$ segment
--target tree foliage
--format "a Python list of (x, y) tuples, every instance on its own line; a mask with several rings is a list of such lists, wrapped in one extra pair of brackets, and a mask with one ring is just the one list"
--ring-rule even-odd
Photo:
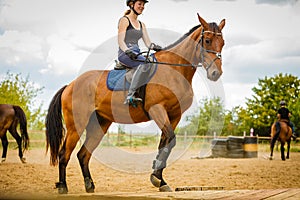
[(21, 74), (15, 74), (7, 72), (5, 77), (0, 79), (0, 104), (11, 104), (20, 106), (24, 111), (27, 117), (28, 125), (31, 129), (42, 129), (44, 126), (43, 117), (44, 119), (45, 114), (42, 110), (42, 104), (38, 105), (35, 98), (42, 92), (43, 88), (39, 87), (29, 80), (29, 75), (25, 78), (22, 77)]
[(200, 102), (199, 113), (188, 117), (190, 122), (189, 124), (177, 131), (184, 131), (196, 133), (199, 135), (210, 135), (214, 132), (224, 135), (233, 135), (242, 136), (244, 132), (249, 133), (252, 127), (255, 135), (264, 136), (270, 136), (270, 127), (277, 119), (277, 111), (280, 107), (279, 102), (284, 99), (287, 103), (289, 109), (292, 113), (291, 121), (295, 124), (296, 132), (300, 130), (300, 80), (295, 76), (288, 74), (283, 75), (281, 73), (272, 77), (267, 77), (258, 80), (258, 84), (253, 89), (254, 95), (246, 100), (246, 108), (239, 106), (232, 108), (232, 110), (225, 110), (220, 99), (217, 98), (213, 99), (204, 99)]
[(223, 103), (220, 98), (216, 98), (210, 99), (206, 98), (200, 101), (199, 112), (196, 114), (192, 115), (188, 117), (189, 124), (177, 130), (179, 132), (183, 132), (185, 131), (199, 135), (213, 135), (215, 131), (215, 133), (220, 134), (223, 127), (225, 114), (225, 110), (223, 104)]

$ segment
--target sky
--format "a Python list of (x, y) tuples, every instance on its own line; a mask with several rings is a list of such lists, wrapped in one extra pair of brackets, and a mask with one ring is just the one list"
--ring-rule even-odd
[[(43, 103), (46, 109), (51, 99), (58, 89), (72, 81), (84, 71), (91, 69), (99, 69), (107, 67), (117, 55), (117, 45), (115, 39), (117, 35), (117, 22), (127, 9), (125, 1), (75, 0), (0, 0), (0, 79), (8, 72), (19, 73), (25, 76), (29, 75), (30, 80), (40, 87), (44, 87), (43, 94), (38, 95), (38, 101)], [(252, 93), (251, 89), (257, 84), (259, 79), (268, 76), (273, 76), (279, 73), (287, 73), (300, 77), (300, 71), (300, 30), (299, 26), (300, 18), (300, 5), (299, 0), (150, 0), (139, 19), (144, 22), (149, 30), (151, 40), (165, 47), (172, 42), (165, 37), (160, 37), (157, 30), (163, 30), (174, 34), (172, 38), (173, 42), (199, 23), (197, 16), (197, 12), (208, 22), (220, 23), (223, 18), (227, 21), (223, 31), (225, 45), (222, 52), (223, 66), (223, 74), (218, 84), (222, 86), (226, 108), (245, 105), (246, 98), (251, 98)], [(104, 46), (110, 46), (108, 59), (103, 59), (91, 66), (86, 65), (94, 51)], [(204, 96), (214, 85), (206, 86)], [(204, 69), (198, 69), (201, 79)], [(201, 91), (200, 87), (193, 90)]]

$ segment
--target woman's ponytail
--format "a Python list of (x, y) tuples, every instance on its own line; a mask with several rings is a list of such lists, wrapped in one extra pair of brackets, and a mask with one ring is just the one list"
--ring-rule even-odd
[(132, 9), (129, 9), (123, 14), (126, 15), (130, 14), (131, 10)]

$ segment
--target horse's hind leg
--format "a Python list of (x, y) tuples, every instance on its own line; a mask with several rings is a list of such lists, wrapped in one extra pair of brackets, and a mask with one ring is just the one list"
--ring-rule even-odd
[(58, 189), (59, 194), (64, 194), (68, 193), (68, 190), (66, 182), (66, 170), (68, 163), (70, 159), (71, 154), (73, 151), (80, 137), (77, 131), (73, 129), (67, 128), (67, 132), (65, 140), (61, 149), (59, 152), (59, 182), (55, 184)]
[(284, 147), (285, 143), (283, 142), (281, 142), (281, 149), (280, 147), (281, 151), (281, 158), (284, 162), (285, 160), (285, 156), (284, 152), (285, 148)]
[(287, 154), (286, 159), (289, 159), (290, 147), (291, 140), (290, 138), (287, 142)]
[(26, 163), (26, 159), (24, 158), (23, 157), (22, 143), (22, 139), (19, 135), (16, 129), (16, 127), (15, 122), (14, 122), (9, 130), (9, 131), (11, 134), (15, 139), (17, 143), (18, 147), (19, 157), (22, 163)]
[(86, 131), (86, 138), (84, 143), (77, 155), (81, 168), (84, 179), (85, 186), (86, 190), (86, 192), (90, 193), (94, 192), (95, 186), (92, 179), (89, 168), (89, 163), (92, 153), (99, 144), (105, 133), (111, 124), (111, 122), (99, 118), (101, 117), (97, 116), (96, 115), (95, 111), (91, 116), (89, 123), (87, 126)]
[(271, 139), (270, 146), (270, 158), (268, 159), (272, 160), (273, 158), (273, 152), (275, 144), (276, 141), (273, 141), (273, 139)]
[(8, 141), (6, 133), (6, 130), (2, 130), (1, 132), (2, 132), (0, 135), (2, 135), (1, 139), (2, 143), (3, 150), (2, 154), (2, 158), (1, 162), (5, 162), (7, 154), (8, 145)]

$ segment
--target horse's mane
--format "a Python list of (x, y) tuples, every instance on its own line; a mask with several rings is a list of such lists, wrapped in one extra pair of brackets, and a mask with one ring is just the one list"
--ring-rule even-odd
[[(181, 42), (190, 35), (196, 30), (200, 27), (202, 26), (200, 25), (196, 25), (198, 26), (195, 26), (191, 29), (185, 34), (175, 42), (163, 48), (163, 50), (167, 50), (175, 46)], [(220, 32), (219, 26), (214, 22), (210, 23), (209, 24), (210, 30), (213, 30), (211, 31), (218, 33), (216, 32)]]
[(198, 25), (189, 30), (189, 32), (185, 34), (175, 42), (163, 48), (163, 50), (167, 50), (175, 46), (181, 42), (190, 35), (197, 29), (202, 25)]

